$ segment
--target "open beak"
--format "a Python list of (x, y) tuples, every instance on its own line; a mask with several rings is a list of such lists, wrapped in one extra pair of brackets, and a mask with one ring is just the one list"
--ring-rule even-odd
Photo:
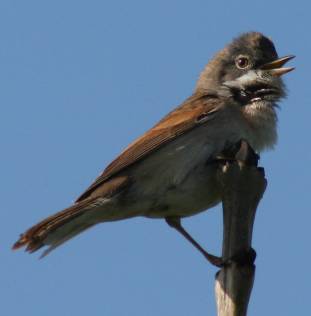
[(261, 68), (263, 70), (270, 70), (267, 72), (273, 76), (274, 76), (278, 77), (295, 69), (294, 67), (283, 67), (283, 68), (281, 67), (296, 56), (293, 55), (289, 55), (275, 60), (269, 63), (264, 64)]

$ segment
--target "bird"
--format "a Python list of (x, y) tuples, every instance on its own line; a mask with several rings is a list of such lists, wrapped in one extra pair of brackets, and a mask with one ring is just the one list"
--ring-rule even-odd
[(127, 219), (140, 216), (155, 219), (163, 219), (180, 233), (198, 249), (212, 264), (219, 266), (223, 263), (220, 258), (209, 253), (199, 245), (183, 227), (181, 223), (182, 219), (205, 211), (221, 202), (221, 194), (216, 177), (217, 168), (214, 162), (224, 151), (243, 139), (258, 153), (274, 147), (277, 141), (277, 114), (278, 102), (286, 96), (286, 88), (281, 76), (293, 70), (293, 67), (282, 67), (296, 56), (290, 55), (279, 58), (273, 42), (270, 38), (258, 32), (248, 32), (240, 35), (212, 57), (199, 76), (196, 86), (191, 96), (123, 150), (117, 158), (113, 160), (77, 200), (73, 205), (41, 221), (23, 233), (12, 248), (17, 249), (25, 246), (27, 251), (32, 253), (45, 246), (44, 257), (65, 242), (97, 224)]

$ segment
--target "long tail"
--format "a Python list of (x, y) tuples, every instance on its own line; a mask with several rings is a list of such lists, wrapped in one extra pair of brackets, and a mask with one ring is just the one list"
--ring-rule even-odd
[(45, 219), (29, 229), (21, 235), (18, 241), (13, 245), (12, 249), (17, 249), (26, 246), (26, 251), (31, 253), (39, 249), (44, 246), (50, 246), (43, 253), (41, 257), (43, 257), (62, 244), (73, 237), (91, 227), (99, 222), (98, 217), (100, 216), (94, 215), (94, 212), (100, 212), (99, 207), (103, 205), (103, 200), (99, 201), (98, 198), (88, 198), (76, 204)]

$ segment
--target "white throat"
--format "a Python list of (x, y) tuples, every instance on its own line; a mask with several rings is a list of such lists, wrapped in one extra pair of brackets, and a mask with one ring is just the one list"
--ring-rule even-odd
[(251, 103), (243, 107), (242, 112), (244, 116), (247, 121), (249, 128), (249, 141), (251, 142), (251, 146), (257, 151), (260, 152), (264, 150), (273, 148), (277, 141), (277, 117), (276, 112), (274, 107), (271, 103), (266, 101), (258, 100)]

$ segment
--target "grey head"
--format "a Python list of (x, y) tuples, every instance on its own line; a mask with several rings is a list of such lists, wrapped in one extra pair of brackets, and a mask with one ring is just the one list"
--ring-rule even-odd
[(251, 32), (243, 34), (234, 40), (216, 55), (207, 65), (201, 74), (196, 87), (196, 92), (213, 91), (219, 93), (228, 93), (232, 96), (242, 105), (248, 105), (252, 103), (264, 102), (270, 105), (275, 105), (278, 100), (285, 96), (285, 88), (281, 76), (295, 68), (289, 68), (281, 67), (295, 56), (289, 55), (282, 58), (279, 58), (273, 43), (269, 38), (258, 32)]

